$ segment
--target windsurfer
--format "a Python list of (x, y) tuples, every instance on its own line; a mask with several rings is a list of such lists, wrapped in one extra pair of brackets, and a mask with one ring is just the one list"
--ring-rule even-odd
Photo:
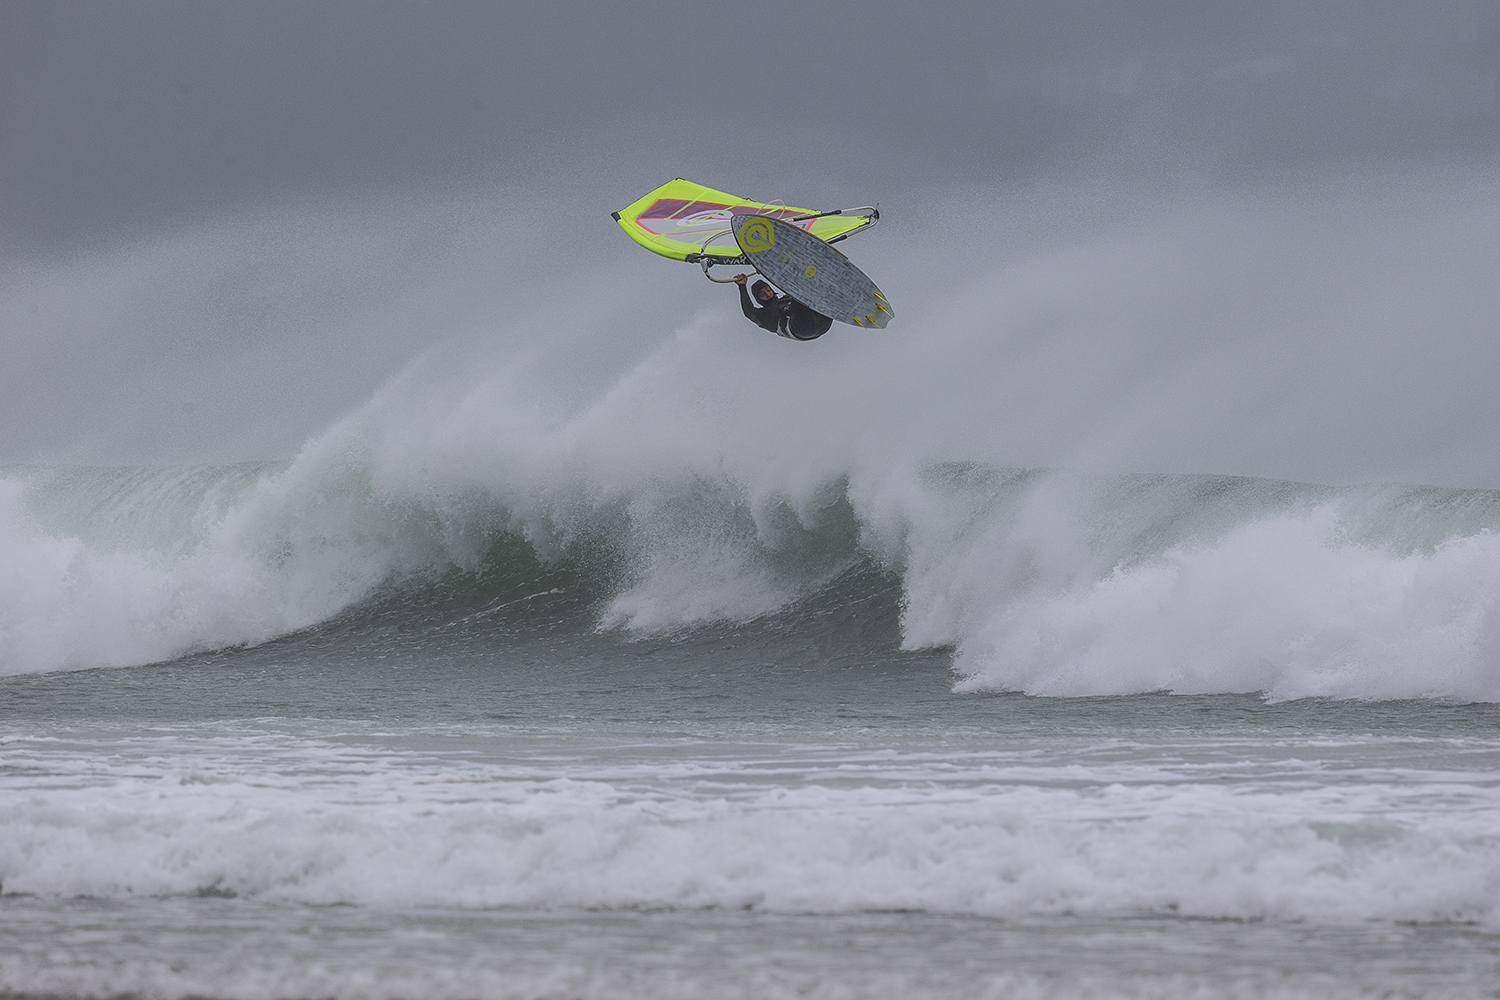
[[(828, 331), (832, 324), (832, 319), (787, 296), (778, 296), (767, 282), (757, 280), (748, 292), (746, 286), (749, 274), (737, 274), (734, 279), (739, 288), (742, 311), (746, 317), (762, 328), (787, 338), (803, 341), (816, 339)], [(752, 299), (752, 294), (762, 305), (758, 306)]]

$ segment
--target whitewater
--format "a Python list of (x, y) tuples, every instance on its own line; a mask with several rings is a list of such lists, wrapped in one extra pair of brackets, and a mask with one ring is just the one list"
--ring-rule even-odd
[[(1399, 468), (1385, 444), (1453, 430), (1427, 384), (1474, 334), (1496, 319), (1473, 278), (1494, 259), (1495, 185), (1469, 178), (1459, 200), (1401, 180), (1393, 208), (1328, 197), (1247, 202), (1199, 193), (1074, 230), (1042, 231), (1058, 205), (1034, 191), (1006, 216), (1023, 236), (982, 263), (941, 257), (954, 221), (942, 218), (859, 260), (889, 288), (905, 327), (791, 345), (747, 327), (732, 305), (639, 259), (583, 276), (493, 250), (479, 226), (459, 295), (452, 256), (415, 255), (397, 307), (350, 306), (351, 324), (432, 322), (443, 331), (286, 458), (225, 461), (15, 461), (0, 471), (0, 995), (11, 997), (1494, 997), (1500, 948), (1500, 490), (1435, 449)], [(17, 321), (67, 302), (83, 323), (109, 291), (142, 315), (195, 316), (225, 290), (339, 251), (315, 224), (283, 263), (249, 271), (215, 228), (8, 276), (0, 302)], [(311, 274), (272, 323), (330, 315)], [(1344, 380), (1296, 374), (1312, 357), (1350, 357)], [(287, 223), (259, 216), (236, 223), (268, 246)], [(391, 227), (396, 262), (422, 211)], [(425, 312), (437, 287), (460, 303)]]

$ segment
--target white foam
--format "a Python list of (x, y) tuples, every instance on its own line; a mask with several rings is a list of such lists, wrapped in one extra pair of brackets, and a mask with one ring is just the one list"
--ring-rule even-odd
[[(370, 491), (364, 469), (337, 461), (302, 463), (285, 472), (266, 472), (224, 510), (215, 496), (203, 497), (201, 509), (182, 520), (190, 524), (167, 550), (135, 537), (96, 532), (88, 538), (43, 526), (26, 504), (27, 479), (0, 480), (0, 617), (0, 674), (129, 664), (167, 659), (194, 650), (260, 642), (324, 620), (393, 576), (431, 563), (442, 542), (424, 533), (421, 515), (384, 506)], [(128, 495), (116, 500), (119, 506), (156, 502), (149, 492), (145, 499)], [(111, 509), (102, 520), (113, 521), (120, 511)]]
[(1179, 693), (1264, 692), (1274, 698), (1446, 698), (1493, 701), (1500, 697), (1500, 536), (1489, 532), (1447, 540), (1431, 551), (1389, 552), (1341, 539), (1339, 520), (1327, 510), (1250, 522), (1207, 544), (1180, 546), (1140, 564), (1118, 566), (1102, 577), (1043, 588), (979, 609), (970, 625), (949, 631), (964, 689), (1003, 689), (1050, 695), (1115, 694), (1162, 690)]
[(753, 908), (785, 914), (905, 910), (1008, 917), (1155, 914), (1219, 918), (1333, 921), (1500, 921), (1494, 889), (1500, 882), (1500, 794), (1482, 774), (1375, 768), (1329, 780), (1316, 761), (1211, 769), (1140, 764), (1047, 766), (994, 754), (935, 760), (930, 754), (839, 754), (826, 763), (788, 758), (767, 784), (764, 760), (661, 760), (596, 767), (537, 762), (502, 766), (425, 752), (412, 754), (280, 737), (271, 742), (177, 737), (119, 745), (97, 756), (25, 741), (8, 745), (7, 809), (0, 817), (0, 872), (7, 893), (111, 899), (228, 891), (263, 901), (403, 907)]

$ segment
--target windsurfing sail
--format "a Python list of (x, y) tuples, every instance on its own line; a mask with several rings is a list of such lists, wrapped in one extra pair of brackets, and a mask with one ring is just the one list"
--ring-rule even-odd
[(873, 206), (824, 212), (743, 198), (677, 177), (612, 215), (627, 234), (643, 247), (668, 258), (707, 265), (743, 263), (747, 262), (730, 229), (730, 218), (735, 215), (763, 215), (794, 225), (831, 244), (874, 225), (880, 216)]

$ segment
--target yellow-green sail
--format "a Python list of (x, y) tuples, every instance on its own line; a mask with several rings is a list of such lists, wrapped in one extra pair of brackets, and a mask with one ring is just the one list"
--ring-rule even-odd
[(613, 215), (625, 232), (639, 244), (663, 256), (676, 260), (701, 259), (739, 259), (742, 253), (731, 232), (729, 220), (733, 214), (766, 214), (793, 224), (830, 243), (872, 223), (879, 216), (869, 209), (852, 210), (850, 214), (832, 214), (800, 219), (818, 214), (812, 210), (743, 198), (677, 178), (652, 191)]

